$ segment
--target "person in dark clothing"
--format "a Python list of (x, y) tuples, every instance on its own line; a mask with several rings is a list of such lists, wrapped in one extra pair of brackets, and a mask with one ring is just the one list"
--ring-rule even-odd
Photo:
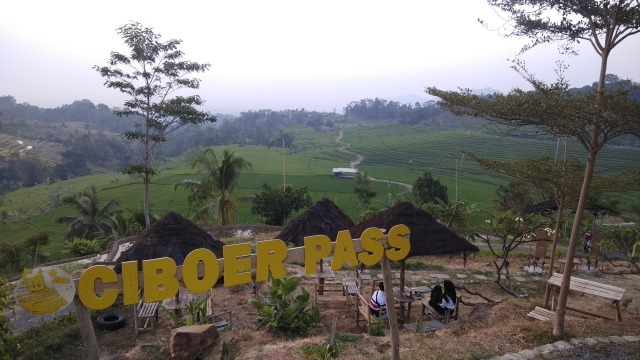
[(430, 299), (428, 302), (429, 305), (440, 314), (444, 315), (445, 311), (445, 310), (441, 305), (444, 296), (442, 288), (440, 285), (435, 285), (432, 290), (430, 295)]
[(444, 293), (442, 303), (441, 305), (443, 308), (451, 310), (452, 314), (455, 310), (457, 301), (457, 296), (455, 287), (452, 281), (448, 280), (444, 280)]

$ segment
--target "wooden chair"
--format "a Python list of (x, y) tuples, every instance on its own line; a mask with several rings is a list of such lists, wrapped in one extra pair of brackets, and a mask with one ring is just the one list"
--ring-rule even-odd
[(140, 300), (138, 304), (134, 306), (134, 322), (135, 334), (138, 335), (140, 331), (145, 331), (154, 330), (155, 322), (158, 321), (158, 310), (160, 302), (145, 303), (142, 294), (142, 290), (139, 290), (138, 297), (139, 295)]
[(356, 271), (356, 285), (360, 294), (364, 294), (363, 293), (364, 286), (369, 284), (371, 280), (371, 275), (367, 273), (364, 273), (362, 270), (358, 269)]
[(343, 282), (344, 295), (346, 296), (346, 305), (348, 306), (353, 302), (355, 307), (356, 305), (357, 307), (357, 300), (356, 296), (359, 292), (358, 287), (355, 280), (349, 279), (345, 279)]
[(547, 232), (543, 228), (538, 230), (536, 245), (535, 249), (534, 256), (529, 258), (529, 266), (538, 267), (543, 270), (546, 263), (547, 252), (551, 242), (548, 238)]

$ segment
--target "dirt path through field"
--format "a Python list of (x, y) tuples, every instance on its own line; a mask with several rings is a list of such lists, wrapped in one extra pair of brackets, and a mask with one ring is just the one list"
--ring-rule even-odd
[[(350, 144), (342, 141), (343, 133), (340, 129), (338, 137), (334, 140), (342, 146), (337, 150), (339, 151), (348, 154), (356, 156), (355, 160), (351, 161), (349, 167), (355, 169), (358, 165), (362, 163), (365, 157), (361, 155), (345, 149), (350, 148)], [(372, 181), (390, 183), (402, 186), (408, 191), (412, 191), (412, 185), (400, 182), (387, 180), (377, 179), (370, 177), (369, 179)]]
[(344, 142), (341, 140), (343, 136), (343, 131), (341, 130), (340, 129), (338, 137), (335, 139), (336, 143), (340, 144), (342, 146), (337, 150), (339, 151), (348, 154), (356, 156), (355, 160), (351, 161), (349, 167), (353, 169), (355, 169), (364, 159), (365, 158), (361, 155), (348, 150), (345, 150), (351, 145), (348, 143)]

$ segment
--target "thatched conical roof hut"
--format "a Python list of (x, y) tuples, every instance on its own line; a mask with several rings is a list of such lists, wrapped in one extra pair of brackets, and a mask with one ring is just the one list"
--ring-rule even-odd
[(284, 228), (276, 238), (297, 246), (304, 246), (304, 236), (319, 235), (326, 235), (333, 241), (340, 230), (350, 230), (354, 225), (353, 221), (338, 207), (330, 199), (324, 198), (318, 202)]
[(195, 249), (204, 248), (211, 250), (220, 259), (223, 255), (223, 243), (212, 236), (194, 223), (174, 212), (170, 212), (162, 218), (155, 222), (147, 232), (136, 238), (131, 247), (122, 254), (118, 259), (114, 269), (117, 273), (121, 273), (121, 263), (125, 261), (138, 261), (138, 266), (141, 270), (143, 260), (165, 257), (173, 258), (177, 265), (182, 265), (186, 256)]
[(402, 224), (408, 226), (411, 232), (410, 238), (411, 248), (408, 256), (435, 255), (454, 254), (459, 253), (476, 252), (480, 249), (459, 236), (454, 232), (438, 222), (434, 219), (426, 212), (418, 208), (407, 202), (403, 202), (392, 207), (372, 218), (362, 221), (351, 229), (351, 234), (354, 239), (359, 238), (364, 230), (368, 228), (373, 227), (389, 230), (395, 225)]

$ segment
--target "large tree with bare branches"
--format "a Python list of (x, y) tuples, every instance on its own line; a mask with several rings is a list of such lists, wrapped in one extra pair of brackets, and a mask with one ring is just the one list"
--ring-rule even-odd
[[(457, 113), (483, 117), (496, 123), (519, 127), (533, 125), (551, 134), (576, 138), (586, 150), (587, 156), (582, 184), (566, 256), (567, 261), (571, 262), (574, 256), (585, 206), (594, 171), (597, 154), (609, 140), (625, 134), (640, 136), (640, 102), (630, 99), (628, 89), (605, 90), (605, 79), (609, 57), (616, 46), (629, 37), (640, 32), (640, 0), (488, 0), (489, 5), (502, 12), (508, 20), (505, 36), (525, 37), (531, 40), (523, 47), (522, 52), (544, 43), (558, 43), (564, 53), (573, 53), (573, 45), (580, 41), (588, 41), (600, 58), (597, 89), (591, 92), (576, 94), (568, 92), (568, 85), (560, 70), (558, 82), (548, 85), (543, 83), (527, 72), (522, 62), (515, 61), (514, 66), (533, 86), (535, 91), (527, 92), (516, 89), (505, 95), (497, 94), (487, 97), (475, 96), (469, 91), (443, 91), (436, 88), (426, 88), (429, 94), (440, 97), (442, 106)], [(553, 332), (555, 336), (563, 335), (565, 330), (564, 321), (571, 274), (571, 267), (565, 267)]]

